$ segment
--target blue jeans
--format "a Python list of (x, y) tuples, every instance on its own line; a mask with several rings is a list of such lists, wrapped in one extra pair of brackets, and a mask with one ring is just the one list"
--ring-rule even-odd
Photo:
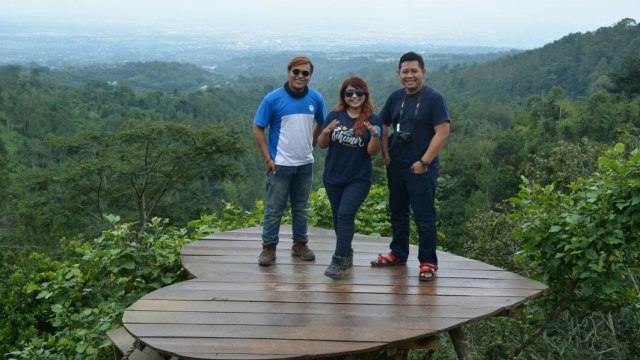
[(267, 174), (266, 189), (267, 193), (263, 225), (262, 239), (265, 244), (277, 245), (279, 241), (279, 230), (282, 216), (288, 199), (291, 205), (293, 241), (303, 241), (307, 240), (308, 217), (308, 204), (309, 196), (311, 191), (313, 163), (297, 166), (276, 166), (276, 172)]
[(325, 183), (325, 189), (332, 208), (333, 222), (337, 240), (336, 243), (335, 255), (345, 257), (350, 254), (351, 246), (355, 230), (355, 217), (358, 210), (368, 194), (371, 186), (371, 182), (361, 181), (355, 181), (341, 185), (333, 185)]
[(387, 168), (387, 175), (389, 191), (389, 203), (391, 215), (392, 233), (392, 240), (390, 248), (394, 255), (402, 261), (407, 261), (409, 253), (410, 212), (409, 205), (413, 211), (414, 218), (418, 232), (419, 244), (418, 259), (421, 263), (426, 262), (437, 264), (436, 248), (438, 239), (436, 221), (436, 212), (434, 202), (439, 169), (439, 165), (430, 165), (427, 172), (423, 174), (414, 174), (410, 167), (402, 167), (394, 166), (393, 161)]

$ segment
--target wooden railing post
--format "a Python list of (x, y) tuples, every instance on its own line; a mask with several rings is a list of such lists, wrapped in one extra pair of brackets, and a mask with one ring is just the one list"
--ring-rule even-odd
[(454, 346), (455, 351), (459, 360), (471, 360), (471, 355), (468, 348), (464, 338), (464, 333), (461, 327), (457, 327), (449, 331), (450, 338)]

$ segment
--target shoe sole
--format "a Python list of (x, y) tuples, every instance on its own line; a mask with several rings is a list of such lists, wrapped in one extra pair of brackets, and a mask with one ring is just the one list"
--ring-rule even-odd
[(435, 275), (431, 276), (433, 277), (427, 277), (421, 276), (417, 277), (419, 278), (419, 281), (426, 282), (430, 282), (435, 280)]
[(330, 274), (326, 272), (323, 274), (328, 277), (333, 279), (337, 279), (341, 278), (341, 275), (343, 274)]
[(275, 257), (274, 259), (268, 262), (260, 261), (259, 259), (258, 264), (261, 266), (268, 266), (273, 265), (276, 261)]
[(312, 261), (316, 259), (316, 258), (315, 254), (314, 256), (310, 258), (306, 258), (294, 253), (295, 252), (291, 252), (291, 255), (300, 259), (304, 261)]

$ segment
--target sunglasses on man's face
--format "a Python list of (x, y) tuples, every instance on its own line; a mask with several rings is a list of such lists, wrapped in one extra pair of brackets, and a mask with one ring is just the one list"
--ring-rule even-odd
[(293, 69), (292, 72), (295, 76), (299, 76), (300, 74), (304, 77), (306, 77), (310, 76), (311, 73), (310, 72), (305, 70)]
[(361, 89), (357, 89), (353, 90), (354, 89), (350, 89), (345, 91), (344, 95), (348, 98), (352, 97), (354, 94), (358, 97), (363, 97), (361, 96), (367, 95), (367, 92)]

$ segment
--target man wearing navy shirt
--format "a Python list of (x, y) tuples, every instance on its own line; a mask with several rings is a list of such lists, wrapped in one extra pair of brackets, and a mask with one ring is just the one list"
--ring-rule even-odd
[[(413, 52), (403, 54), (399, 61), (398, 76), (403, 88), (395, 91), (389, 96), (380, 114), (383, 124), (383, 155), (387, 170), (392, 231), (391, 251), (387, 255), (380, 254), (377, 259), (371, 262), (372, 266), (382, 266), (402, 265), (406, 263), (409, 253), (410, 205), (413, 212), (418, 231), (419, 245), (418, 259), (420, 263), (419, 280), (428, 281), (433, 279), (437, 270), (437, 258), (436, 254), (437, 238), (436, 215), (434, 202), (440, 163), (438, 154), (445, 143), (450, 131), (450, 117), (445, 99), (438, 91), (424, 84), (426, 73), (423, 57)], [(393, 134), (389, 136), (389, 130), (393, 128)]]
[[(287, 201), (291, 203), (293, 242), (291, 253), (303, 260), (310, 261), (315, 259), (315, 255), (307, 244), (308, 203), (312, 181), (312, 167), (314, 160), (312, 153), (325, 117), (325, 104), (322, 95), (308, 87), (313, 71), (313, 65), (309, 59), (300, 55), (290, 60), (287, 69), (288, 79), (284, 86), (269, 93), (263, 98), (254, 118), (252, 131), (260, 152), (265, 159), (266, 183), (267, 193), (262, 234), (263, 248), (258, 260), (260, 266), (269, 266), (276, 261), (276, 248), (278, 244), (280, 223)], [(268, 126), (268, 142), (265, 136), (265, 130)]]

